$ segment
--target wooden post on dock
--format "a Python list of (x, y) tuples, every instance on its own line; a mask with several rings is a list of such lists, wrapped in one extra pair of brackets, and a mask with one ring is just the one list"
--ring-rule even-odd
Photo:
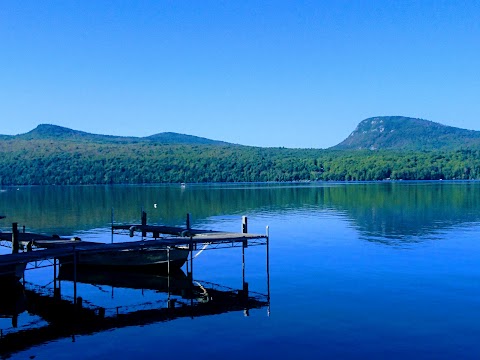
[(114, 209), (112, 206), (111, 211), (111, 243), (113, 243), (114, 239), (113, 241), (114, 227)]
[(248, 233), (248, 221), (247, 216), (242, 216), (242, 233)]
[[(142, 210), (141, 221), (141, 223), (142, 227), (147, 225), (147, 214), (146, 212)], [(142, 229), (142, 237), (146, 237), (146, 231)]]
[[(190, 232), (188, 231), (192, 228), (191, 227), (190, 213), (187, 213), (186, 216), (186, 230), (187, 235), (186, 236), (190, 236), (190, 241), (192, 238), (192, 234), (188, 235)], [(194, 244), (194, 249), (197, 250), (197, 243)]]
[(112, 231), (113, 233), (114, 228), (113, 230), (114, 224), (114, 209), (112, 206), (111, 211), (111, 219)]
[(18, 223), (14, 222), (16, 223), (12, 223), (12, 254), (15, 254), (19, 252), (19, 239)]
[[(246, 216), (242, 216), (242, 233), (246, 234), (247, 232), (248, 234), (248, 220)], [(248, 240), (244, 239), (242, 243), (242, 252), (244, 255), (244, 249), (248, 247)]]

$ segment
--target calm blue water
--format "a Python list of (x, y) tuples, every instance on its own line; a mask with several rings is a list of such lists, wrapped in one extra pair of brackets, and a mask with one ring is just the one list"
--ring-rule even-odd
[[(109, 241), (110, 208), (114, 206), (116, 220), (122, 222), (139, 221), (139, 210), (142, 206), (149, 214), (149, 221), (177, 225), (182, 223), (186, 212), (191, 212), (194, 227), (240, 231), (241, 215), (249, 216), (249, 232), (265, 233), (267, 224), (270, 229), (270, 289), (266, 269), (266, 246), (246, 248), (245, 280), (251, 292), (266, 295), (270, 290), (270, 304), (249, 310), (246, 317), (244, 309), (133, 324), (101, 330), (91, 333), (54, 337), (5, 356), (14, 358), (61, 359), (141, 358), (148, 359), (167, 357), (198, 359), (227, 358), (238, 359), (251, 358), (398, 359), (476, 359), (480, 357), (480, 183), (425, 183), (317, 184), (209, 186), (118, 187), (114, 188), (30, 188), (10, 189), (0, 194), (0, 213), (9, 216), (1, 223), (5, 232), (13, 219), (26, 224), (29, 231), (52, 230), (66, 235), (81, 234), (82, 238)], [(120, 314), (166, 307), (167, 292), (157, 289), (135, 289), (105, 284), (81, 283), (76, 291), (87, 305), (106, 308), (106, 316), (113, 316), (116, 308)], [(242, 248), (203, 251), (194, 261), (194, 283), (208, 290), (215, 284), (225, 292), (242, 289)], [(4, 334), (26, 332), (50, 325), (42, 316), (25, 311), (19, 314), (17, 327), (13, 329), (11, 317), (0, 318), (0, 325)], [(52, 288), (53, 269), (49, 267), (26, 272), (27, 285), (47, 294)], [(72, 298), (73, 282), (62, 280), (62, 296)], [(180, 303), (182, 296), (172, 294)]]

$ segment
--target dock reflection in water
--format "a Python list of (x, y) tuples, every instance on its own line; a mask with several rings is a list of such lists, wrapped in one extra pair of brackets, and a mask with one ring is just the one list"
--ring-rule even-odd
[(0, 318), (5, 319), (11, 319), (11, 324), (12, 328), (16, 328), (18, 325), (18, 316), (27, 310), (27, 305), (26, 296), (23, 285), (17, 281), (14, 281), (10, 279), (6, 279), (2, 284), (2, 294), (0, 297)]
[[(2, 291), (0, 305), (1, 317), (11, 318), (11, 325), (2, 322), (0, 341), (0, 356), (4, 357), (29, 348), (59, 339), (71, 337), (73, 341), (76, 335), (84, 335), (129, 326), (139, 326), (159, 322), (164, 322), (186, 317), (195, 317), (218, 314), (235, 311), (241, 311), (248, 315), (249, 309), (269, 307), (269, 295), (248, 291), (248, 284), (243, 282), (243, 289), (234, 289), (207, 282), (194, 280), (180, 269), (168, 275), (134, 272), (124, 272), (99, 270), (94, 268), (77, 268), (76, 277), (76, 284), (87, 284), (91, 287), (96, 287), (98, 291), (105, 291), (105, 287), (110, 287), (111, 297), (115, 296), (114, 288), (120, 294), (121, 290), (134, 291), (136, 303), (131, 303), (131, 292), (126, 305), (110, 307), (97, 305), (91, 300), (86, 301), (82, 297), (82, 288), (79, 289), (77, 298), (68, 298), (62, 294), (63, 289), (72, 286), (75, 275), (71, 267), (61, 266), (54, 287), (40, 287), (27, 282), (25, 286), (19, 282), (14, 284), (0, 284)], [(26, 311), (30, 315), (43, 321), (35, 321), (19, 326), (17, 322), (18, 315)], [(155, 294), (155, 300), (144, 298), (145, 290)]]

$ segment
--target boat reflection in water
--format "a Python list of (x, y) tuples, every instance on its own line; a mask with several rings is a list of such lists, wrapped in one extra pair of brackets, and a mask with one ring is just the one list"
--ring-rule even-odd
[[(7, 356), (29, 348), (59, 339), (94, 333), (127, 326), (139, 326), (159, 322), (170, 321), (184, 317), (195, 317), (237, 311), (248, 313), (249, 309), (269, 307), (269, 295), (249, 292), (245, 283), (242, 289), (234, 289), (207, 282), (193, 280), (180, 269), (168, 274), (153, 274), (137, 272), (124, 272), (99, 270), (91, 267), (85, 268), (79, 267), (75, 273), (73, 267), (61, 266), (53, 287), (42, 288), (27, 282), (24, 286), (18, 282), (15, 286), (16, 291), (8, 291), (8, 304), (2, 304), (2, 311), (9, 314), (12, 319), (24, 308), (29, 314), (43, 320), (44, 326), (25, 326), (17, 327), (16, 320), (8, 327), (2, 326), (0, 340), (0, 356)], [(105, 293), (105, 287), (111, 287), (111, 298), (115, 288), (120, 299), (123, 291), (129, 291), (128, 296), (124, 296), (125, 305), (109, 306), (95, 304), (102, 296), (95, 296), (91, 299), (83, 299), (82, 295), (91, 296), (91, 291), (83, 291), (87, 287), (94, 287), (101, 293)], [(78, 297), (70, 298), (61, 293), (73, 285), (78, 286)], [(145, 294), (155, 296), (155, 302), (151, 297), (147, 298)], [(5, 294), (3, 285), (0, 284), (2, 294)]]
[(169, 275), (163, 272), (152, 273), (139, 271), (131, 271), (100, 268), (89, 266), (79, 266), (75, 275), (73, 266), (69, 265), (61, 265), (58, 277), (59, 281), (68, 281), (72, 282), (76, 279), (77, 283), (106, 287), (110, 287), (112, 292), (116, 289), (154, 290), (158, 293), (164, 293), (168, 297), (174, 298), (179, 296), (184, 299), (188, 299), (195, 298), (200, 295), (198, 288), (182, 270), (176, 268), (170, 271)]

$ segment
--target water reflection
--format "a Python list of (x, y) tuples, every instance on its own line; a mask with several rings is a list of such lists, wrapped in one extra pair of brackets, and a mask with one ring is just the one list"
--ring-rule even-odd
[[(24, 287), (20, 282), (0, 284), (2, 294), (0, 305), (0, 315), (11, 319), (11, 325), (2, 326), (0, 340), (0, 356), (7, 357), (22, 350), (63, 338), (70, 338), (74, 341), (75, 336), (95, 333), (128, 326), (140, 326), (153, 323), (171, 321), (185, 317), (196, 317), (238, 311), (248, 314), (250, 309), (267, 307), (269, 303), (269, 296), (249, 291), (245, 283), (243, 289), (235, 289), (204, 281), (192, 280), (191, 274), (187, 275), (180, 269), (170, 274), (160, 273), (124, 272), (99, 270), (94, 268), (78, 268), (75, 274), (71, 266), (61, 266), (54, 287), (45, 288), (27, 282)], [(43, 319), (45, 326), (18, 326), (18, 316), (25, 311), (30, 315)], [(71, 287), (75, 278), (78, 285), (85, 284), (84, 288), (78, 291), (78, 298), (71, 299), (64, 295), (65, 289)], [(101, 302), (101, 295), (106, 292), (116, 302), (115, 306), (99, 306), (97, 302)]]
[[(378, 183), (334, 183), (300, 184), (189, 185), (185, 188), (175, 185), (150, 186), (22, 187), (18, 190), (11, 188), (0, 194), (0, 213), (8, 215), (8, 220), (26, 224), (30, 230), (35, 229), (49, 233), (75, 234), (79, 232), (108, 227), (111, 221), (111, 209), (114, 208), (115, 218), (123, 222), (138, 222), (140, 211), (143, 207), (149, 214), (149, 223), (160, 223), (170, 225), (184, 224), (186, 213), (191, 213), (195, 223), (205, 223), (213, 217), (224, 216), (265, 214), (269, 216), (303, 212), (328, 212), (340, 214), (351, 220), (362, 237), (375, 241), (376, 238), (386, 240), (412, 241), (411, 237), (417, 237), (435, 233), (439, 230), (464, 223), (480, 223), (480, 182), (383, 182)], [(7, 226), (6, 219), (1, 221)]]
[(18, 316), (27, 310), (27, 306), (26, 296), (23, 285), (17, 281), (4, 280), (1, 284), (1, 288), (2, 296), (0, 296), (0, 318), (5, 319), (11, 319), (11, 326), (15, 329), (18, 325)]

